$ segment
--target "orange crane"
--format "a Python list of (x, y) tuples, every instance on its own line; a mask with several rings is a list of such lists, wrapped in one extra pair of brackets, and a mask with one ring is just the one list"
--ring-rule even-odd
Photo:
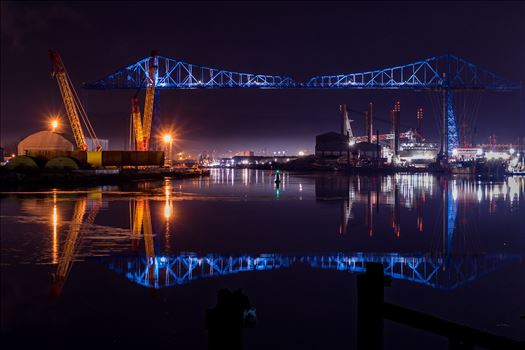
[(156, 86), (157, 68), (157, 51), (152, 51), (148, 66), (148, 75), (146, 78), (146, 94), (144, 112), (144, 116), (142, 120), (140, 110), (138, 99), (138, 94), (140, 90), (131, 98), (131, 106), (135, 143), (136, 150), (143, 151), (148, 151), (150, 148), (150, 143), (152, 123), (154, 103), (154, 95)]
[(90, 137), (96, 145), (97, 151), (100, 151), (102, 148), (93, 128), (84, 109), (76, 92), (59, 53), (49, 50), (49, 53), (53, 66), (52, 76), (57, 80), (64, 103), (69, 122), (70, 123), (77, 148), (82, 151), (87, 151), (88, 147), (82, 127), (82, 123), (83, 123)]

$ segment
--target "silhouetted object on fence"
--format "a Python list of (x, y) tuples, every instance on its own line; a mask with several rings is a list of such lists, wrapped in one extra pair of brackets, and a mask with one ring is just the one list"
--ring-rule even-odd
[(255, 308), (251, 307), (248, 297), (242, 294), (241, 290), (236, 290), (232, 292), (226, 289), (220, 289), (217, 294), (217, 304), (215, 308), (206, 310), (206, 326), (208, 330), (209, 340), (209, 350), (221, 349), (236, 350), (242, 349), (242, 328), (250, 327), (254, 325), (256, 321), (256, 317)]
[(383, 348), (383, 324), (382, 311), (384, 296), (384, 286), (389, 286), (391, 281), (391, 277), (385, 277), (383, 271), (383, 265), (379, 263), (368, 263), (366, 266), (366, 273), (357, 276), (357, 287), (358, 301), (357, 314), (358, 322), (357, 345), (358, 349), (379, 350)]
[(449, 338), (449, 349), (470, 350), (478, 346), (487, 349), (524, 349), (524, 343), (495, 335), (456, 323), (440, 319), (436, 317), (389, 303), (384, 302), (384, 287), (390, 285), (390, 280), (384, 276), (383, 265), (375, 263), (369, 263), (365, 274), (358, 275), (357, 283), (358, 305), (358, 330), (357, 345), (358, 349), (378, 350), (383, 348), (383, 318)]

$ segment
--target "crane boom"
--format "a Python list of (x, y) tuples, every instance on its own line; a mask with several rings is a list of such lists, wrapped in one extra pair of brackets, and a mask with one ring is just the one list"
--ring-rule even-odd
[(147, 83), (146, 95), (144, 112), (143, 129), (142, 127), (143, 134), (144, 150), (149, 150), (152, 124), (153, 113), (154, 103), (154, 95), (156, 86), (157, 72), (157, 51), (153, 51), (150, 58), (149, 65)]
[(141, 116), (138, 99), (137, 95), (132, 97), (131, 103), (133, 126), (135, 134), (135, 138), (136, 150), (140, 151), (144, 150), (144, 146), (143, 133)]
[(56, 78), (64, 103), (69, 122), (71, 126), (74, 138), (78, 149), (82, 151), (87, 151), (88, 147), (82, 127), (82, 120), (90, 136), (96, 144), (97, 150), (101, 150), (101, 146), (92, 126), (80, 101), (72, 83), (67, 73), (67, 71), (59, 53), (50, 50), (49, 53), (53, 66), (52, 76)]
[[(132, 126), (134, 130), (135, 144), (135, 149), (141, 151), (148, 151), (150, 148), (150, 143), (152, 124), (154, 104), (157, 73), (157, 51), (152, 51), (148, 66), (147, 76), (139, 88), (137, 92), (131, 99), (131, 108)], [(144, 83), (146, 83), (146, 92), (144, 112), (144, 116), (141, 117), (140, 109), (138, 99), (138, 94), (142, 88)]]
[(60, 56), (57, 52), (50, 51), (50, 57), (53, 63), (53, 72), (52, 74), (57, 80), (64, 103), (66, 111), (76, 144), (79, 150), (86, 151), (87, 149), (87, 143), (82, 128), (79, 116), (75, 104), (75, 100), (69, 85), (64, 65)]

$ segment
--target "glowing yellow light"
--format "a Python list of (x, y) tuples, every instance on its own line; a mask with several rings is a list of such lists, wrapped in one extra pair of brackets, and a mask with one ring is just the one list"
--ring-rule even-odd
[(170, 143), (172, 140), (172, 136), (169, 134), (165, 134), (163, 137), (163, 141), (166, 143)]
[(57, 119), (53, 119), (51, 122), (52, 131), (55, 132), (58, 127), (59, 123)]

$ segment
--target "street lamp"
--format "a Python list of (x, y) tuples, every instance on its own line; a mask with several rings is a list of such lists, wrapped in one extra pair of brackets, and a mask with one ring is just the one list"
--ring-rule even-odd
[(57, 129), (59, 124), (57, 119), (53, 119), (51, 122), (51, 127), (53, 132), (56, 132), (56, 128)]
[(164, 165), (168, 167), (172, 166), (171, 165), (171, 152), (173, 139), (171, 135), (172, 134), (165, 134), (163, 135), (163, 139), (165, 146), (165, 158)]

